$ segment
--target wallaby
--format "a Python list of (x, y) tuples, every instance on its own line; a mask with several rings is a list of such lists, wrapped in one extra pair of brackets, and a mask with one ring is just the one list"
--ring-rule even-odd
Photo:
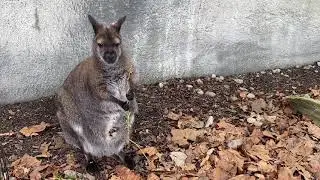
[(92, 44), (92, 56), (84, 60), (73, 69), (57, 92), (57, 116), (65, 138), (66, 142), (82, 150), (86, 157), (87, 161), (87, 168), (95, 163), (93, 157), (111, 156), (116, 155), (123, 161), (125, 157), (122, 150), (129, 140), (131, 130), (131, 126), (134, 120), (134, 116), (138, 111), (137, 103), (134, 94), (138, 81), (138, 73), (131, 58), (126, 54), (122, 46), (122, 40), (120, 34), (120, 30), (126, 16), (109, 25), (102, 23), (96, 21), (92, 16), (88, 15), (89, 20), (92, 25), (95, 35)]

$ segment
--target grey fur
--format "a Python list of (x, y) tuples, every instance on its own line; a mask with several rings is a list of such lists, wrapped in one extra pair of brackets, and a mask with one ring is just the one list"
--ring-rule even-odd
[(57, 105), (58, 107), (57, 116), (63, 132), (66, 142), (74, 146), (83, 150), (85, 154), (91, 155), (97, 157), (117, 155), (121, 152), (126, 143), (128, 143), (131, 130), (127, 126), (131, 127), (134, 120), (134, 116), (138, 111), (136, 99), (129, 101), (130, 123), (127, 125), (126, 116), (127, 112), (117, 103), (111, 100), (112, 97), (124, 102), (128, 101), (126, 96), (130, 89), (134, 87), (138, 80), (138, 75), (131, 59), (126, 55), (121, 45), (108, 48), (117, 48), (117, 57), (115, 62), (111, 64), (103, 59), (104, 55), (100, 54), (104, 50), (98, 49), (103, 47), (97, 46), (96, 37), (100, 35), (111, 36), (107, 39), (104, 39), (106, 43), (112, 44), (113, 38), (121, 38), (119, 32), (113, 30), (112, 27), (107, 27), (100, 24), (95, 24), (95, 38), (93, 41), (93, 55), (80, 63), (69, 75), (57, 92)]

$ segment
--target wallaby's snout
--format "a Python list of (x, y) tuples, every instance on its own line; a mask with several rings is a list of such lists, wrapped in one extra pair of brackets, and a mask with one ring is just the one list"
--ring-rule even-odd
[(104, 59), (107, 63), (111, 64), (115, 63), (118, 57), (117, 58), (117, 53), (115, 51), (111, 50), (112, 51), (106, 51), (103, 56)]

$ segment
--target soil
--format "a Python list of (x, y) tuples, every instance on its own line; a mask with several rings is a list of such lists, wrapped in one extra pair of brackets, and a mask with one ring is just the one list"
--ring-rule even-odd
[[(177, 112), (181, 112), (198, 117), (205, 122), (209, 116), (214, 116), (215, 122), (224, 117), (229, 117), (234, 120), (234, 124), (239, 119), (247, 114), (233, 103), (232, 96), (239, 96), (239, 88), (245, 88), (257, 97), (273, 97), (280, 93), (287, 95), (309, 93), (309, 89), (320, 85), (320, 77), (319, 75), (320, 67), (315, 64), (311, 66), (281, 69), (281, 72), (275, 72), (268, 70), (264, 72), (250, 73), (226, 77), (221, 82), (211, 77), (200, 77), (203, 83), (197, 83), (197, 78), (177, 79), (173, 79), (163, 82), (163, 88), (156, 84), (142, 85), (137, 92), (137, 97), (139, 104), (139, 113), (135, 122), (133, 134), (131, 139), (136, 143), (142, 147), (151, 146), (155, 146), (159, 151), (166, 152), (168, 149), (166, 140), (172, 127), (177, 126), (171, 121), (167, 121), (166, 114), (170, 111)], [(66, 163), (67, 159), (67, 154), (73, 153), (80, 165), (76, 170), (83, 173), (86, 169), (82, 166), (84, 157), (80, 152), (67, 145), (58, 145), (61, 131), (55, 116), (56, 109), (54, 105), (54, 97), (52, 96), (29, 102), (8, 105), (0, 107), (0, 133), (4, 133), (12, 131), (17, 133), (11, 136), (0, 136), (0, 140), (2, 151), (2, 156), (7, 156), (9, 163), (26, 154), (33, 156), (39, 155), (39, 147), (43, 142), (51, 143), (50, 149), (51, 157), (41, 160), (58, 166)], [(38, 124), (43, 121), (51, 124), (51, 126), (37, 136), (25, 137), (18, 132), (22, 127)], [(136, 162), (135, 171), (143, 175), (147, 174), (144, 157), (133, 155), (137, 148), (134, 144), (130, 144), (126, 149), (130, 151)], [(99, 164), (106, 170), (102, 173), (110, 172), (120, 163), (111, 158), (99, 159)], [(196, 93), (195, 88), (199, 88), (204, 92), (211, 91), (217, 94), (213, 97)], [(241, 85), (233, 80), (237, 78), (244, 81)], [(185, 85), (192, 85), (193, 87), (190, 91)], [(104, 173), (99, 175), (105, 177)]]

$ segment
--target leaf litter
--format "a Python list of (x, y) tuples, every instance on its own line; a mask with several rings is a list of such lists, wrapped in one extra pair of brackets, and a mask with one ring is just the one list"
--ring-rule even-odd
[[(151, 180), (166, 179), (230, 179), (234, 180), (255, 179), (277, 179), (281, 180), (292, 179), (320, 179), (320, 128), (313, 123), (308, 117), (295, 114), (286, 101), (282, 92), (278, 92), (274, 94), (254, 93), (250, 92), (255, 98), (248, 97), (249, 91), (241, 89), (235, 94), (229, 94), (232, 99), (234, 109), (242, 115), (236, 118), (230, 117), (223, 117), (217, 118), (207, 126), (207, 121), (210, 116), (204, 117), (198, 116), (194, 109), (188, 112), (174, 108), (163, 116), (165, 120), (170, 121), (171, 130), (166, 141), (165, 148), (156, 146), (146, 146), (136, 150), (136, 156), (146, 155), (151, 162), (146, 163), (147, 173), (142, 175), (141, 171), (129, 169), (123, 165), (112, 167), (113, 170), (106, 173), (106, 179), (147, 179)], [(11, 175), (23, 179), (42, 179), (47, 178), (52, 179), (67, 178), (64, 172), (70, 174), (74, 173), (79, 177), (76, 171), (80, 167), (79, 163), (70, 152), (66, 154), (66, 163), (57, 165), (50, 163), (45, 159), (56, 158), (53, 150), (63, 147), (56, 137), (53, 144), (49, 141), (43, 141), (34, 157), (27, 154), (11, 163)], [(37, 125), (23, 127), (20, 131), (27, 139), (38, 135), (48, 127), (48, 123), (41, 122)], [(313, 98), (318, 98), (320, 94), (318, 88), (311, 88), (310, 92)], [(9, 133), (2, 133), (1, 136), (12, 136), (16, 134), (10, 131)], [(85, 179), (90, 179), (86, 177), (81, 175)]]

